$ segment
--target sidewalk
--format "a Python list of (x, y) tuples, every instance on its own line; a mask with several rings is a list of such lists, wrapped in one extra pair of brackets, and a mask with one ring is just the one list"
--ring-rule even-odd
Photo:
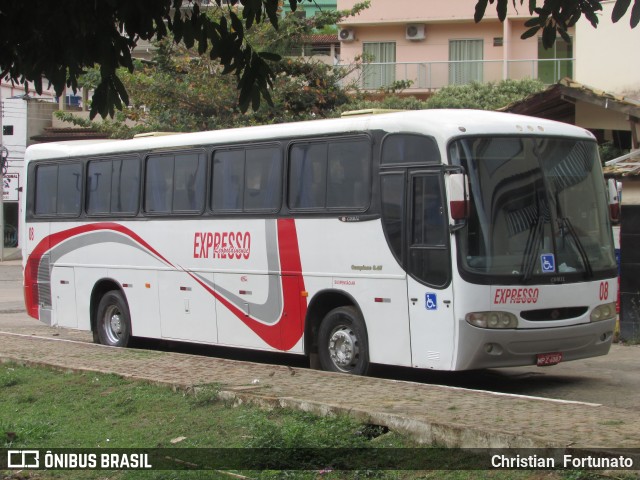
[[(605, 448), (609, 449), (640, 448), (640, 417), (626, 410), (577, 402), (570, 402), (477, 391), (451, 387), (363, 377), (357, 377), (278, 365), (269, 365), (192, 355), (143, 350), (110, 348), (90, 343), (91, 333), (46, 327), (23, 314), (5, 307), (16, 302), (3, 287), (4, 293), (0, 295), (0, 360), (50, 366), (67, 370), (106, 372), (190, 391), (205, 383), (221, 385), (220, 398), (239, 403), (252, 403), (266, 408), (289, 407), (324, 414), (343, 412), (369, 423), (387, 426), (391, 429), (407, 433), (420, 441), (453, 447), (516, 447), (525, 448), (540, 447)], [(6, 280), (5, 269), (0, 264), (0, 280)]]

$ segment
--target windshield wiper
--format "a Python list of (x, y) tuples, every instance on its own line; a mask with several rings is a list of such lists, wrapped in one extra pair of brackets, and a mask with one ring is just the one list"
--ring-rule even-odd
[(522, 268), (523, 274), (522, 281), (526, 282), (531, 279), (536, 263), (536, 256), (543, 233), (544, 229), (544, 219), (543, 215), (539, 215), (535, 224), (531, 225), (525, 248), (523, 255), (523, 264)]
[(561, 228), (564, 226), (569, 233), (575, 244), (577, 250), (584, 265), (587, 278), (593, 278), (593, 272), (591, 264), (585, 249), (582, 243), (569, 218), (565, 217), (558, 218)]

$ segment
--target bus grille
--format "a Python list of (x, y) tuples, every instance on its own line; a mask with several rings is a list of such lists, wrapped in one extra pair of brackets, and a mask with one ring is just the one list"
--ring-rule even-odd
[(39, 264), (37, 276), (38, 296), (38, 301), (41, 306), (48, 308), (52, 307), (51, 297), (50, 278), (51, 280), (50, 259), (49, 254), (46, 254), (41, 257)]
[(564, 320), (583, 316), (589, 308), (585, 306), (583, 307), (566, 307), (523, 311), (521, 313), (521, 317), (526, 320), (533, 321), (547, 321)]

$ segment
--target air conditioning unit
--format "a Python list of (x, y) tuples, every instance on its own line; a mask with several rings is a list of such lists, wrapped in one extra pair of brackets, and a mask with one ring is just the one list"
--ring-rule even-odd
[(418, 40), (425, 40), (425, 24), (410, 24), (406, 26), (406, 39), (415, 41)]
[(340, 29), (338, 36), (340, 41), (347, 42), (354, 41), (355, 39), (355, 31), (352, 29), (343, 28), (345, 29)]

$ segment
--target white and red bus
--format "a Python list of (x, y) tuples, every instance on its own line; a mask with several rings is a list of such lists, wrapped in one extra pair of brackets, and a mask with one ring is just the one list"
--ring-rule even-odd
[(323, 369), (364, 374), (371, 363), (443, 370), (550, 364), (608, 353), (615, 327), (616, 267), (605, 183), (594, 137), (584, 129), (540, 119), (493, 112), (429, 110), (116, 141), (71, 142), (30, 146), (26, 154), (24, 284), (27, 313), (47, 324), (93, 331), (95, 342), (125, 347), (135, 336), (312, 355), (317, 355)]

